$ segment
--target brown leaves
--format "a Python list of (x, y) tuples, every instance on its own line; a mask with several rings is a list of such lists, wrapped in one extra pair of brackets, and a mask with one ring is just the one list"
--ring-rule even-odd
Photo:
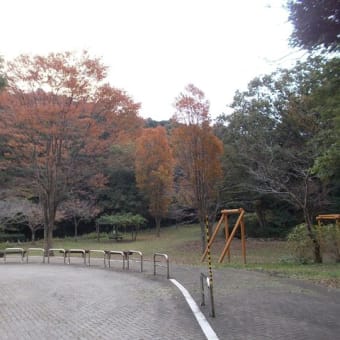
[(194, 207), (198, 209), (201, 216), (204, 216), (207, 212), (208, 207), (215, 199), (217, 195), (217, 190), (216, 186), (222, 176), (222, 171), (220, 159), (223, 152), (223, 144), (213, 133), (211, 127), (209, 126), (208, 103), (205, 99), (203, 92), (192, 85), (190, 85), (185, 89), (189, 92), (185, 95), (181, 94), (176, 103), (176, 107), (178, 112), (175, 118), (179, 124), (173, 131), (171, 140), (177, 164), (182, 171), (183, 175), (181, 179), (181, 195), (187, 199), (191, 197)]
[(55, 193), (61, 190), (68, 190), (74, 185), (81, 185), (82, 179), (86, 180), (85, 186), (102, 186), (106, 179), (100, 174), (104, 163), (110, 161), (110, 150), (113, 144), (137, 136), (141, 127), (141, 120), (138, 116), (139, 104), (134, 103), (124, 92), (104, 83), (107, 68), (97, 58), (91, 58), (85, 50), (81, 55), (68, 52), (60, 53), (52, 53), (47, 56), (33, 56), (22, 55), (7, 64), (8, 87), (6, 92), (2, 93), (0, 99), (1, 108), (0, 133), (5, 139), (8, 150), (8, 156), (28, 174), (33, 177), (34, 183), (46, 193)]
[(205, 98), (204, 93), (192, 84), (190, 84), (185, 88), (185, 92), (182, 92), (176, 99), (175, 105), (176, 111), (174, 118), (177, 122), (187, 125), (196, 125), (209, 124), (210, 119), (209, 116), (209, 102)]
[(151, 129), (145, 129), (137, 142), (136, 155), (136, 176), (137, 184), (140, 189), (147, 197), (149, 201), (149, 212), (155, 217), (163, 217), (167, 211), (171, 200), (173, 177), (173, 160), (171, 150), (167, 138), (165, 129), (159, 126), (159, 127)]

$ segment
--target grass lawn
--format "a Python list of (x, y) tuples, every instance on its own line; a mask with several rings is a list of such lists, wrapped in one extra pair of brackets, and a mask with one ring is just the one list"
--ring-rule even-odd
[[(335, 263), (331, 261), (323, 264), (300, 264), (295, 262), (289, 252), (285, 241), (280, 241), (253, 239), (247, 239), (246, 245), (247, 249), (247, 264), (243, 265), (243, 260), (241, 254), (241, 243), (239, 239), (234, 239), (231, 248), (231, 259), (229, 264), (226, 256), (222, 264), (218, 264), (218, 259), (223, 249), (225, 243), (222, 236), (216, 238), (211, 250), (212, 256), (212, 261), (215, 268), (231, 267), (249, 270), (257, 270), (269, 272), (272, 274), (287, 277), (310, 280), (316, 283), (332, 287), (340, 288), (340, 263)], [(66, 249), (73, 248), (91, 249), (124, 250), (138, 250), (143, 252), (145, 258), (152, 258), (153, 253), (160, 252), (168, 254), (172, 263), (196, 265), (201, 264), (200, 230), (198, 225), (183, 225), (176, 227), (169, 227), (161, 229), (161, 237), (155, 237), (155, 230), (144, 230), (139, 233), (136, 241), (131, 241), (131, 234), (124, 234), (124, 239), (121, 241), (109, 240), (105, 234), (98, 242), (94, 234), (81, 236), (76, 242), (73, 238), (57, 239), (54, 240), (53, 247)], [(24, 248), (31, 247), (43, 247), (42, 241), (37, 241), (34, 245), (27, 243), (19, 245)], [(0, 244), (0, 250), (10, 246), (18, 247), (18, 244)]]

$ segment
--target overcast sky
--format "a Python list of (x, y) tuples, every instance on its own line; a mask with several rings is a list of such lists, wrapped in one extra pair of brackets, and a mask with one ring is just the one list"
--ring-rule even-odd
[(134, 100), (142, 104), (141, 116), (158, 120), (170, 118), (174, 112), (173, 104), (174, 100), (187, 84), (192, 83), (202, 90), (211, 104), (210, 114), (214, 117), (226, 111), (237, 89), (245, 90), (247, 84), (253, 77), (270, 72), (280, 66), (289, 66), (296, 57), (288, 47), (288, 40), (291, 30), (284, 0), (57, 0), (2, 0), (0, 26), (1, 35), (0, 54), (6, 59), (10, 59), (22, 53), (41, 54), (70, 50), (75, 51), (86, 49), (95, 57), (102, 57), (103, 61), (109, 68), (109, 80), (112, 86), (124, 89)]

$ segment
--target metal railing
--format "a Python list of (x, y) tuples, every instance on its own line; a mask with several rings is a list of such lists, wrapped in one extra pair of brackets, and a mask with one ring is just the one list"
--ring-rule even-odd
[(114, 255), (118, 255), (122, 257), (122, 269), (125, 269), (125, 259), (126, 257), (123, 251), (108, 251), (106, 252), (109, 265), (109, 269), (111, 266), (111, 256)]
[[(154, 253), (153, 257), (154, 275), (156, 275), (156, 267), (164, 267), (166, 266), (162, 265), (163, 261), (157, 261), (156, 258), (158, 257), (162, 258), (166, 260), (167, 275), (167, 279), (170, 279), (170, 273), (169, 262), (169, 258), (167, 254), (159, 253)], [(161, 263), (162, 264), (157, 264), (157, 263)]]
[(85, 266), (86, 264), (86, 253), (85, 249), (67, 249), (65, 252), (65, 254), (68, 258), (68, 264), (70, 264), (71, 254), (80, 254), (82, 257), (84, 261)]
[[(130, 263), (135, 262), (140, 264), (140, 272), (143, 272), (144, 261), (143, 252), (136, 250), (128, 250), (124, 251), (108, 250), (67, 249), (61, 248), (49, 248), (47, 252), (42, 248), (27, 248), (26, 250), (23, 248), (7, 248), (1, 252), (4, 258), (4, 262), (6, 262), (6, 256), (13, 254), (19, 255), (22, 263), (26, 254), (26, 263), (29, 263), (29, 257), (33, 255), (36, 252), (41, 252), (42, 262), (45, 263), (45, 256), (47, 256), (47, 263), (49, 264), (52, 258), (62, 258), (65, 265), (67, 260), (68, 264), (71, 264), (71, 255), (80, 255), (86, 266), (86, 258), (88, 255), (88, 265), (91, 266), (91, 257), (93, 260), (93, 254), (101, 254), (103, 259), (104, 267), (111, 267), (111, 261), (122, 262), (122, 269), (130, 269)], [(167, 267), (167, 278), (170, 278), (169, 259), (168, 254), (156, 253), (153, 255), (154, 271), (154, 275), (156, 275), (156, 267)], [(111, 258), (115, 256), (120, 256), (118, 261)], [(57, 257), (56, 253), (62, 254)], [(165, 261), (166, 265), (162, 265)], [(160, 256), (162, 260), (158, 259)]]
[[(140, 271), (143, 272), (143, 254), (141, 251), (133, 250), (127, 250), (129, 251), (124, 251), (126, 257), (127, 263), (127, 269), (129, 269), (130, 263), (130, 261), (139, 262), (140, 262)], [(139, 258), (138, 260), (133, 257), (131, 257), (138, 254)]]
[(22, 263), (24, 258), (25, 252), (26, 251), (22, 248), (5, 248), (4, 253), (4, 261), (6, 264), (6, 256), (9, 254), (19, 254), (21, 259), (21, 261)]
[(28, 263), (29, 259), (29, 255), (30, 253), (41, 252), (42, 260), (43, 263), (45, 263), (44, 249), (42, 248), (28, 248), (26, 252), (26, 263)]
[(106, 252), (103, 250), (89, 250), (88, 253), (88, 264), (90, 267), (91, 263), (91, 253), (103, 254), (101, 255), (103, 255), (104, 267), (108, 266), (106, 264)]
[(58, 252), (63, 254), (63, 261), (65, 265), (66, 257), (66, 253), (65, 249), (61, 248), (50, 248), (48, 251), (48, 263), (50, 263), (50, 257), (52, 253), (54, 257), (54, 252)]

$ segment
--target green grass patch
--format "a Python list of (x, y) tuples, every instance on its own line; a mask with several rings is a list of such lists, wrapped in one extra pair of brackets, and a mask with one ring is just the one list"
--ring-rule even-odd
[[(213, 244), (211, 250), (212, 263), (215, 268), (221, 268), (228, 267), (268, 272), (275, 275), (313, 281), (328, 286), (340, 288), (340, 263), (308, 264), (298, 264), (291, 255), (285, 241), (258, 239), (247, 239), (246, 245), (247, 251), (247, 265), (243, 264), (240, 239), (234, 239), (231, 246), (230, 263), (227, 256), (222, 264), (217, 263), (225, 244), (223, 236), (219, 235)], [(159, 252), (168, 254), (172, 263), (196, 265), (202, 264), (201, 259), (200, 225), (181, 225), (161, 229), (161, 237), (156, 237), (154, 230), (144, 230), (139, 232), (136, 241), (132, 241), (129, 233), (123, 234), (124, 237), (122, 241), (109, 240), (107, 233), (102, 233), (99, 242), (96, 238), (96, 234), (92, 233), (81, 237), (76, 241), (71, 237), (63, 239), (54, 239), (53, 247), (68, 249), (72, 248), (114, 250), (138, 250), (143, 252), (145, 258), (152, 258), (153, 253)], [(0, 244), (0, 250), (9, 247), (43, 247), (43, 241), (38, 241), (34, 244), (30, 243), (12, 244), (4, 243)]]

